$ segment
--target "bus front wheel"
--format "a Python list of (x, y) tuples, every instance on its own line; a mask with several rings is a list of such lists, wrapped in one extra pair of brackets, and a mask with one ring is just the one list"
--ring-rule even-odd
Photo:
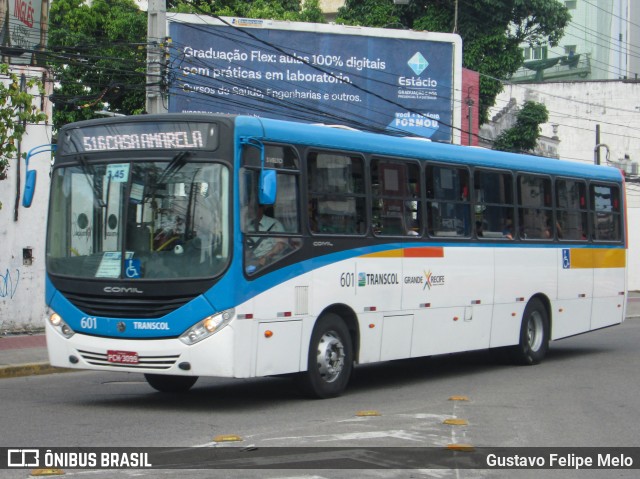
[(149, 385), (160, 392), (171, 393), (179, 393), (188, 391), (195, 383), (199, 377), (195, 376), (176, 376), (170, 375), (148, 374), (144, 374), (144, 376)]
[(309, 349), (307, 371), (299, 375), (299, 384), (305, 393), (315, 398), (327, 398), (339, 396), (345, 389), (350, 378), (353, 367), (353, 350), (350, 333), (344, 322), (338, 315), (328, 314), (318, 319), (312, 334)]
[(532, 298), (526, 306), (522, 319), (519, 344), (510, 348), (511, 357), (516, 364), (530, 365), (538, 364), (545, 356), (548, 350), (549, 342), (549, 320), (547, 311), (543, 303), (538, 298)]

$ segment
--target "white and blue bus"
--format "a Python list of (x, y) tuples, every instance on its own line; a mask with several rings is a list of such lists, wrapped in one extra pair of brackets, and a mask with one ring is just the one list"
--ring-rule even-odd
[(102, 119), (70, 124), (60, 130), (52, 173), (46, 249), (46, 300), (50, 313), (46, 329), (51, 364), (59, 367), (143, 373), (151, 386), (160, 391), (188, 390), (200, 376), (239, 378), (291, 375), (314, 397), (331, 397), (342, 393), (356, 364), (500, 347), (517, 363), (536, 364), (545, 357), (550, 341), (622, 323), (626, 304), (626, 237), (623, 175), (614, 168), (327, 127), (242, 116), (195, 114), (167, 114)]

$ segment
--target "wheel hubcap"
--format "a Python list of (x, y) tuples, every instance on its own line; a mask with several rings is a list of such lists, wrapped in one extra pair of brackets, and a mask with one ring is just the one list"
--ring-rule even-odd
[(541, 314), (537, 311), (534, 311), (530, 316), (528, 321), (527, 330), (527, 339), (530, 350), (534, 351), (538, 351), (542, 345), (543, 337), (543, 323)]
[(320, 375), (326, 382), (333, 382), (338, 378), (344, 366), (345, 353), (343, 343), (336, 333), (332, 331), (327, 331), (320, 339), (317, 352), (317, 364)]

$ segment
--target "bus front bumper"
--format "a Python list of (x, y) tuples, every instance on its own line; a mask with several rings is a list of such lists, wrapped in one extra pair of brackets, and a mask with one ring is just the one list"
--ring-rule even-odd
[(144, 340), (98, 337), (77, 333), (69, 338), (64, 337), (48, 323), (45, 330), (50, 364), (57, 367), (107, 371), (120, 371), (159, 374), (190, 376), (244, 377), (234, 373), (234, 328), (229, 326), (209, 337), (193, 345), (186, 345), (177, 338)]

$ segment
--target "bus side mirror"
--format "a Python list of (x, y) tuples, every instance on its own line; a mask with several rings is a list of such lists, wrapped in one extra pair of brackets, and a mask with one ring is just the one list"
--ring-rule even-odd
[(37, 170), (28, 170), (26, 173), (25, 184), (22, 205), (23, 203), (23, 207), (29, 208), (31, 206), (35, 192), (37, 175)]
[(37, 171), (35, 170), (29, 170), (29, 162), (31, 158), (37, 154), (45, 152), (53, 152), (57, 149), (55, 144), (45, 144), (31, 148), (25, 156), (25, 161), (26, 171), (24, 192), (22, 202), (23, 207), (29, 208), (31, 206), (35, 192), (36, 185)]
[(265, 146), (260, 140), (251, 137), (245, 138), (244, 137), (240, 139), (241, 144), (258, 149), (260, 153), (260, 172), (258, 190), (258, 200), (260, 204), (267, 205), (272, 205), (276, 202), (277, 188), (277, 174), (275, 170), (269, 170), (265, 169)]
[(267, 170), (263, 169), (260, 173), (260, 179), (258, 199), (260, 204), (270, 205), (275, 204), (277, 192), (277, 175), (275, 170)]

